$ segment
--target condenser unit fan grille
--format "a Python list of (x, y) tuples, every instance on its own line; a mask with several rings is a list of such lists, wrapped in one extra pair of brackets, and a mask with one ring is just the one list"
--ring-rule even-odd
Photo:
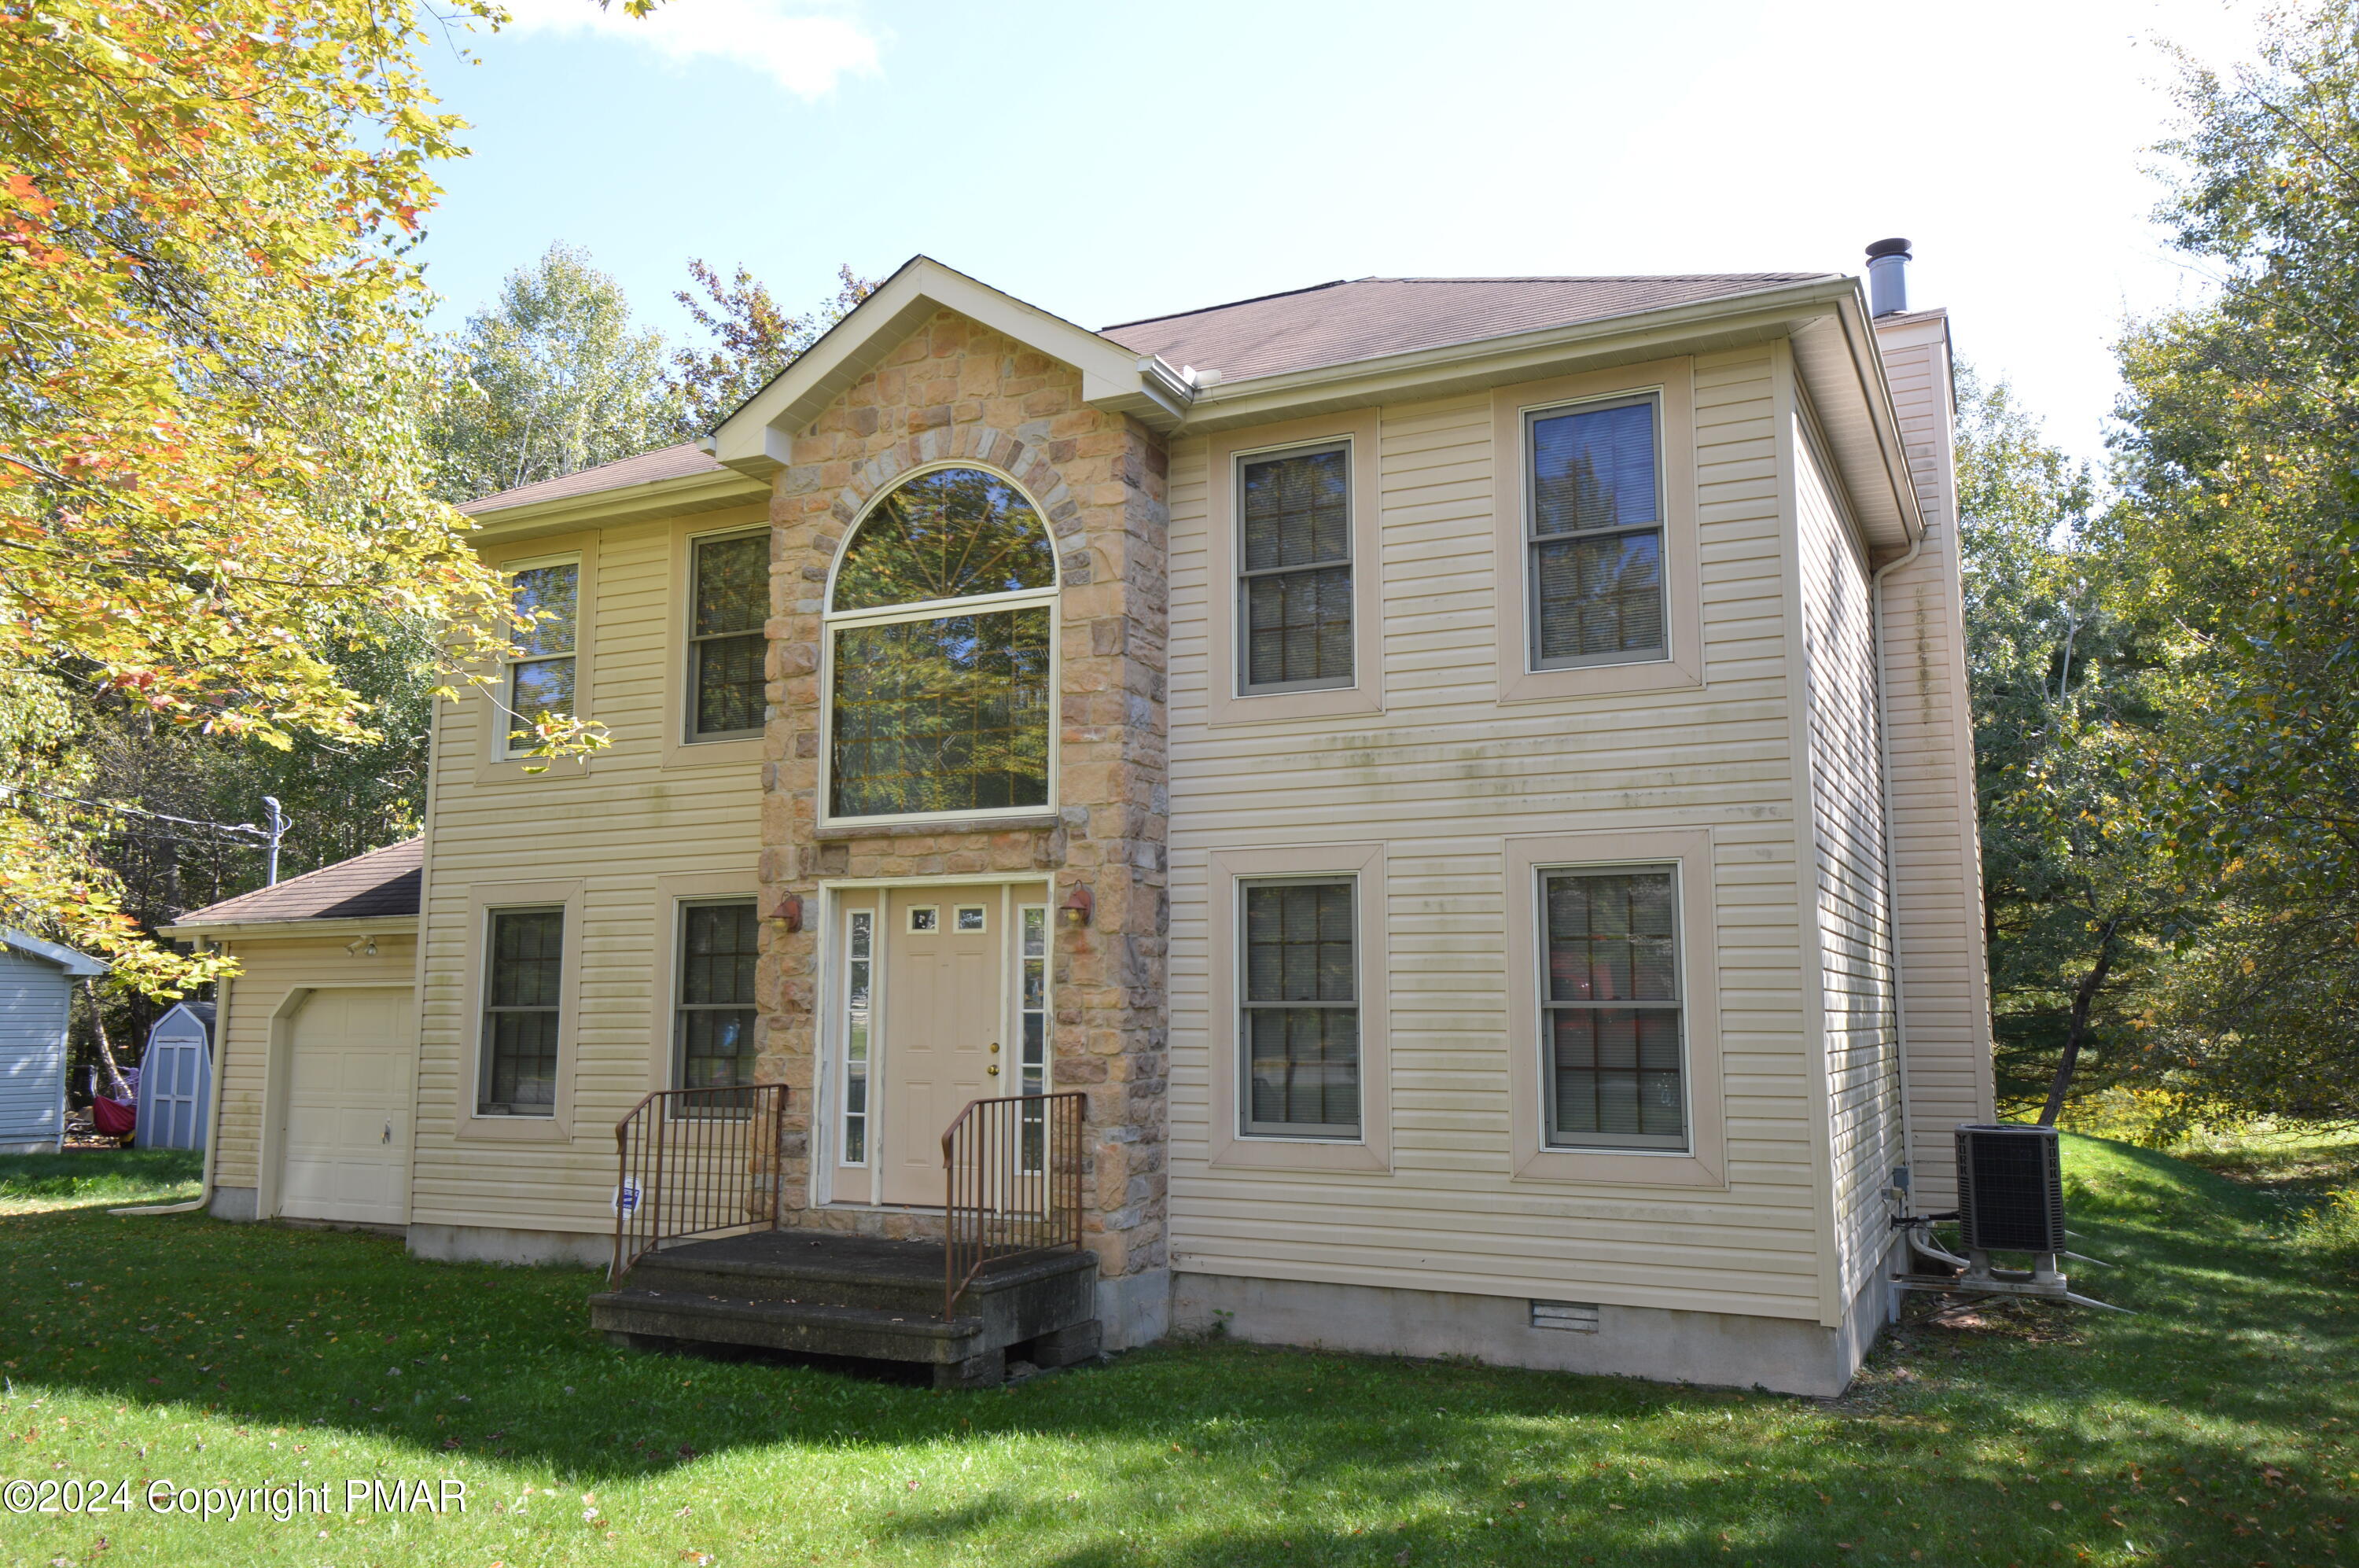
[(2066, 1247), (2059, 1139), (2053, 1128), (2035, 1126), (1965, 1126), (1956, 1128), (1962, 1243), (1968, 1249), (2047, 1253), (2062, 1252)]

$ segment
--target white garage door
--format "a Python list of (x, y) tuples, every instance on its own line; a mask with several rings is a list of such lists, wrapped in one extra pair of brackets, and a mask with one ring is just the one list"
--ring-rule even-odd
[(411, 996), (406, 988), (325, 989), (315, 993), (292, 1020), (280, 1213), (286, 1216), (356, 1223), (403, 1224), (409, 1138), (410, 1059), (414, 1037)]

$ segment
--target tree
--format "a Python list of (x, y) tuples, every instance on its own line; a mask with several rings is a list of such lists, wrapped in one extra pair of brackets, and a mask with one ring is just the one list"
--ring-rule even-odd
[(2144, 323), (2124, 340), (2119, 550), (2140, 615), (2158, 630), (2168, 714), (2148, 790), (2185, 877), (2212, 889), (2219, 919), (2155, 1009), (2144, 1071), (2199, 1108), (2346, 1119), (2359, 1117), (2359, 5), (2337, 0), (2274, 17), (2256, 67), (2226, 79), (2182, 61), (2182, 132), (2163, 148), (2178, 165), (2162, 212), (2180, 249), (2218, 273), (2214, 300)]
[(2155, 721), (2139, 626), (2118, 607), (2109, 534), (2092, 518), (2092, 479), (2043, 438), (2003, 382), (1987, 385), (1962, 365), (1958, 376), (1957, 463), (1970, 693), (1975, 723), (1978, 810), (1982, 827), (1985, 938), (1994, 986), (1994, 1022), (2002, 1097), (2039, 1102), (2052, 1122), (2073, 1085), (2084, 1051), (2095, 1046), (2110, 1068), (2135, 1038), (2147, 988), (2197, 911), (2183, 891), (2141, 788)]
[(535, 266), (510, 273), (495, 304), (471, 317), (463, 332), (442, 351), (439, 387), (428, 419), (428, 439), (436, 455), (438, 490), (448, 501), (461, 501), (570, 474), (681, 440), (681, 401), (663, 378), (664, 341), (658, 332), (635, 331), (625, 290), (581, 248), (558, 243)]
[(688, 263), (694, 289), (677, 291), (675, 297), (713, 342), (703, 347), (682, 347), (672, 352), (666, 384), (681, 401), (682, 440), (710, 431), (769, 382), (875, 289), (875, 282), (856, 276), (848, 263), (838, 267), (838, 294), (801, 317), (788, 314), (742, 264), (727, 284), (701, 258)]
[[(374, 732), (331, 651), (383, 645), (392, 626), (438, 626), (458, 667), (477, 667), (503, 647), (509, 626), (498, 579), (467, 548), (462, 519), (429, 494), (415, 420), (415, 353), (426, 296), (410, 250), (435, 191), (429, 164), (458, 152), (456, 119), (436, 113), (415, 60), (419, 13), (367, 0), (316, 0), (297, 11), (259, 0), (163, 8), (125, 0), (0, 0), (0, 664), (8, 683), (101, 696), (163, 724), (288, 748), (301, 736), (363, 746)], [(115, 881), (88, 861), (89, 810), (32, 793), (38, 767), (12, 756), (0, 812), (0, 916), (112, 957), (118, 978), (168, 992), (219, 971), (217, 960), (177, 956), (141, 939)], [(580, 744), (582, 727), (560, 717), (538, 737), (552, 749)], [(457, 22), (495, 16), (486, 0), (458, 0)]]

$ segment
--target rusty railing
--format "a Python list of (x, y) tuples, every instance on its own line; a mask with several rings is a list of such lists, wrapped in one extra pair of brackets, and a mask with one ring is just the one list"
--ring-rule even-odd
[(692, 1236), (780, 1225), (779, 1205), (775, 1200), (783, 1163), (788, 1087), (781, 1083), (659, 1092), (650, 1093), (616, 1124), (619, 1174), (614, 1199), (616, 1221), (610, 1281), (618, 1281), (638, 1258), (662, 1246)]
[(1082, 1131), (1087, 1097), (1079, 1090), (1060, 1093), (976, 1100), (969, 1103), (941, 1137), (946, 1175), (944, 1319), (953, 1317), (959, 1294), (987, 1264), (1001, 1258), (1082, 1247)]

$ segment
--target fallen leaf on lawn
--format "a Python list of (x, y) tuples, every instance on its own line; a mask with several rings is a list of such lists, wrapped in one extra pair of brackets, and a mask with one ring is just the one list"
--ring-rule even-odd
[(2049, 1506), (2051, 1511), (2062, 1511), (2064, 1505), (2060, 1501), (2051, 1500)]

